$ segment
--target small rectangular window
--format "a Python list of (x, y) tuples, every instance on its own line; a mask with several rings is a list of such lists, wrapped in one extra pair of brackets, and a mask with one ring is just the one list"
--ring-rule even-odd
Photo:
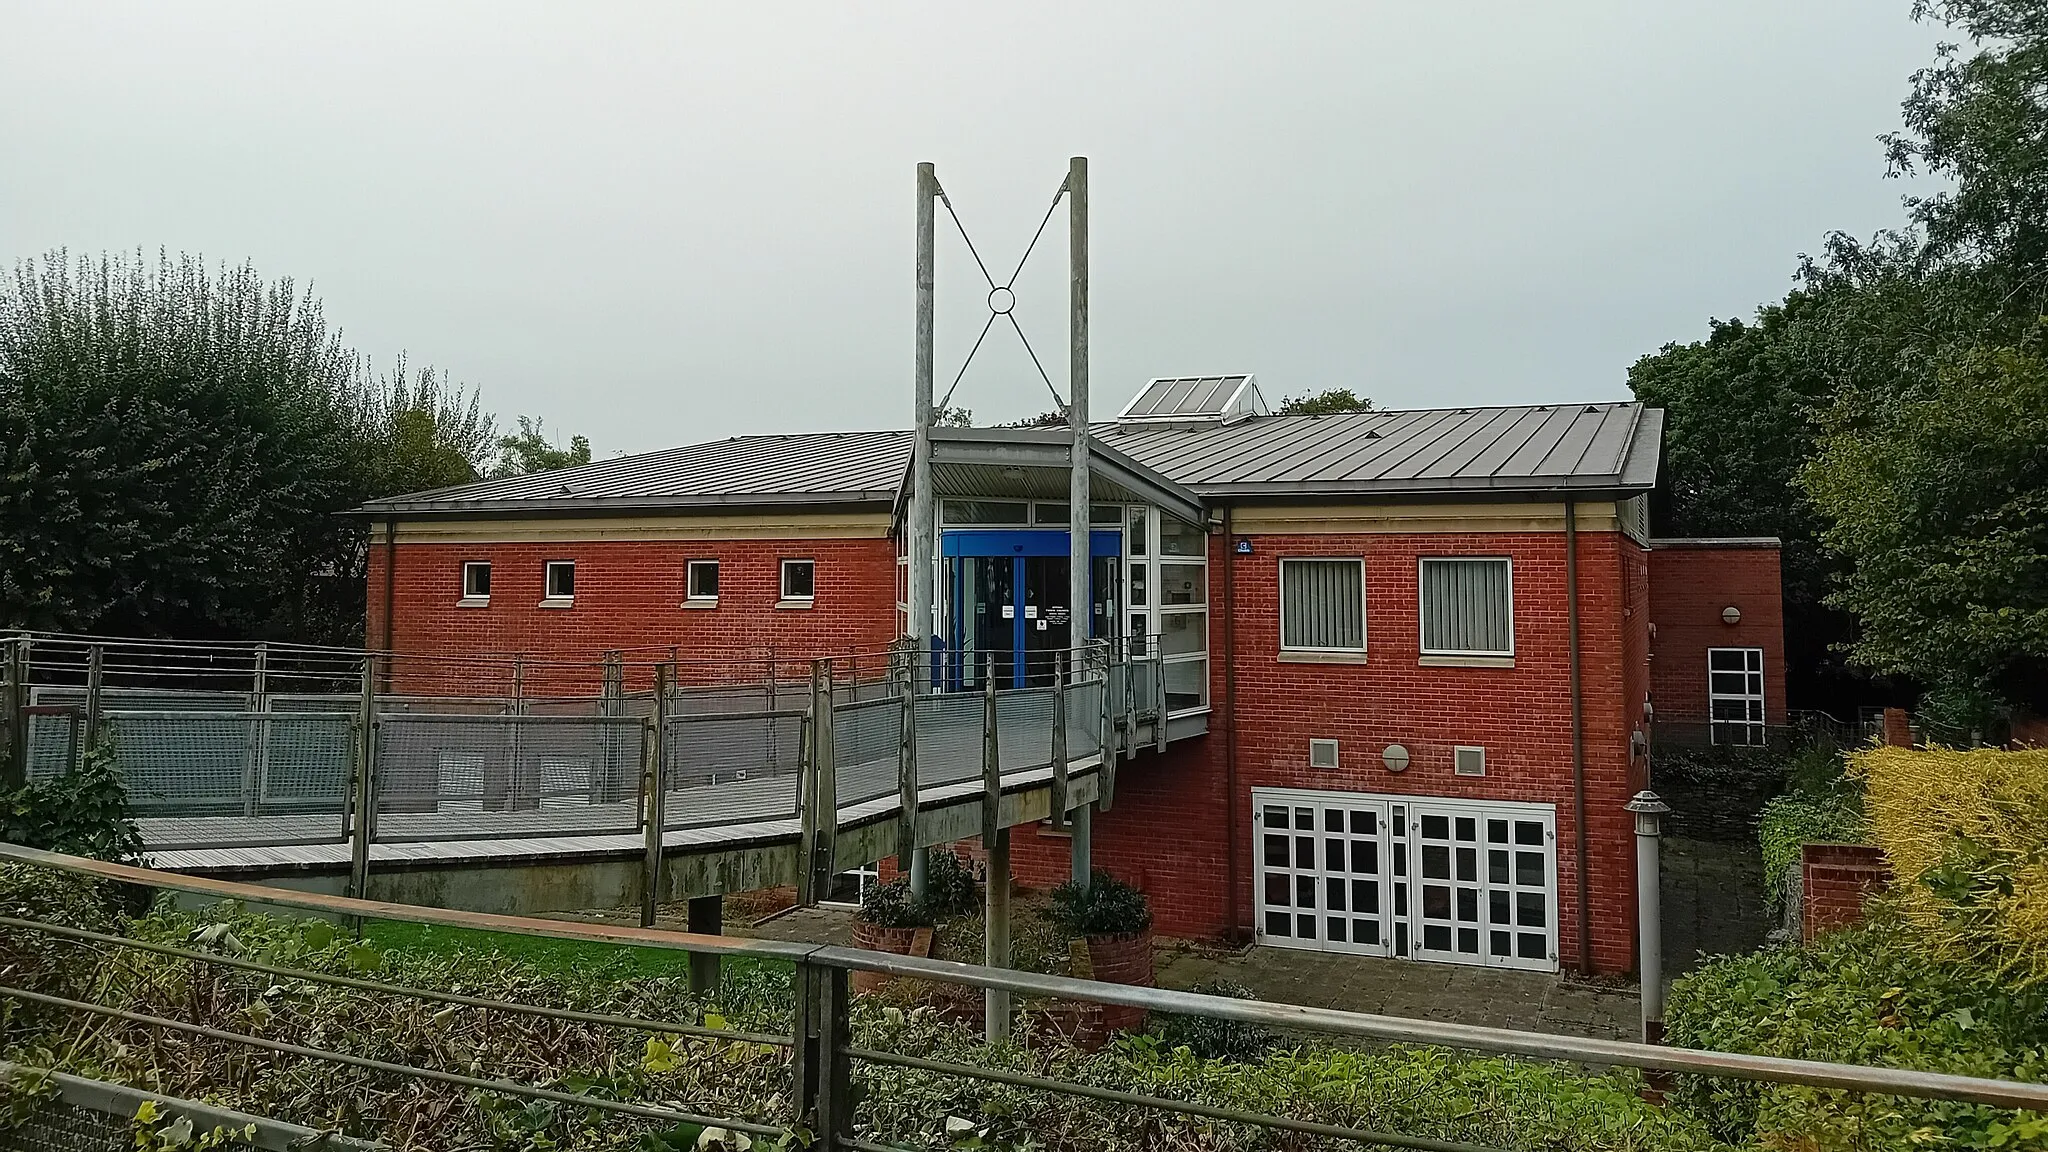
[(1710, 723), (1711, 741), (1716, 744), (1761, 745), (1766, 743), (1763, 678), (1763, 654), (1761, 648), (1710, 648), (1708, 652)]
[(949, 525), (1022, 525), (1028, 521), (1028, 505), (1021, 501), (968, 500), (949, 499), (941, 501), (942, 521)]
[(690, 560), (687, 565), (687, 582), (686, 595), (689, 600), (701, 602), (715, 602), (718, 596), (719, 562), (714, 559)]
[(575, 562), (568, 560), (548, 561), (545, 568), (545, 597), (552, 600), (573, 598), (575, 590)]
[(462, 573), (462, 597), (473, 599), (487, 599), (490, 594), (490, 582), (491, 566), (488, 561), (470, 561), (464, 563)]
[(1280, 564), (1281, 590), (1281, 647), (1285, 650), (1363, 652), (1366, 646), (1364, 564), (1362, 559), (1281, 559)]
[(814, 598), (815, 562), (809, 559), (784, 559), (781, 563), (780, 597), (784, 601), (808, 601)]
[(1510, 559), (1504, 558), (1423, 558), (1420, 564), (1421, 648), (1424, 654), (1447, 655), (1513, 656), (1513, 633)]
[(1179, 520), (1171, 516), (1162, 516), (1160, 522), (1160, 553), (1164, 556), (1178, 556), (1204, 558), (1207, 552), (1206, 533), (1202, 527)]

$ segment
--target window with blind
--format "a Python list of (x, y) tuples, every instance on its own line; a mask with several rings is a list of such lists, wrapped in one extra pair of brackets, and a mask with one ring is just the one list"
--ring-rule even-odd
[(1281, 602), (1281, 648), (1290, 651), (1365, 652), (1364, 560), (1360, 559), (1281, 559), (1280, 564)]
[(1506, 558), (1423, 558), (1420, 565), (1421, 651), (1428, 655), (1512, 656), (1513, 634), (1510, 561)]

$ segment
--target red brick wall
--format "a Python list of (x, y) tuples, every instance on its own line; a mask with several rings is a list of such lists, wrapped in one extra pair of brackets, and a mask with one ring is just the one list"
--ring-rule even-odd
[[(1237, 556), (1224, 536), (1211, 539), (1212, 673), (1210, 735), (1120, 766), (1115, 807), (1094, 821), (1095, 862), (1148, 890), (1162, 935), (1209, 936), (1252, 929), (1251, 788), (1284, 787), (1549, 803), (1556, 807), (1561, 964), (1577, 967), (1578, 900), (1563, 536), (1556, 534), (1253, 536), (1253, 555)], [(1593, 970), (1621, 972), (1634, 967), (1633, 824), (1623, 807), (1641, 781), (1628, 741), (1640, 713), (1645, 674), (1647, 570), (1641, 547), (1617, 533), (1584, 533), (1578, 538)], [(1514, 668), (1419, 667), (1418, 555), (1512, 556), (1516, 652)], [(1316, 555), (1366, 558), (1368, 655), (1364, 664), (1285, 664), (1278, 659), (1278, 558)], [(1238, 789), (1229, 795), (1224, 764), (1228, 715), (1223, 674), (1225, 564), (1236, 565)], [(1068, 841), (1032, 828), (1013, 831), (1013, 864), (1028, 884), (1055, 884), (1068, 874)], [(1488, 775), (1480, 779), (1452, 775), (1452, 747), (1479, 744), (1488, 749)], [(1237, 808), (1237, 925), (1226, 924), (1229, 805)], [(1334, 772), (1307, 768), (1309, 737), (1338, 738), (1341, 767)], [(1413, 761), (1404, 774), (1386, 772), (1379, 753), (1390, 742), (1406, 745)]]
[(1889, 881), (1890, 868), (1881, 850), (1875, 846), (1813, 843), (1801, 847), (1801, 897), (1802, 937), (1809, 942), (1825, 931), (1860, 923), (1866, 898)]
[[(750, 539), (670, 542), (612, 541), (566, 543), (407, 543), (400, 537), (393, 600), (395, 626), (387, 647), (401, 653), (456, 657), (517, 653), (590, 661), (608, 649), (675, 649), (681, 677), (705, 680), (761, 678), (771, 648), (778, 662), (886, 649), (896, 633), (894, 545), (889, 539)], [(815, 559), (815, 601), (810, 608), (779, 608), (779, 561), (784, 558)], [(684, 609), (686, 561), (713, 558), (720, 562), (718, 607)], [(384, 647), (385, 547), (375, 544), (370, 552), (368, 634), (372, 645)], [(576, 561), (574, 607), (542, 609), (544, 564), (562, 558)], [(459, 605), (462, 564), (472, 559), (492, 562), (492, 587), (488, 606)], [(401, 676), (418, 688), (429, 675), (442, 680), (464, 676), (457, 663), (435, 672), (427, 663), (401, 661)], [(534, 677), (591, 678), (592, 668), (573, 671), (537, 669), (525, 673), (536, 691), (573, 691), (575, 685), (539, 683)]]
[[(1779, 550), (1776, 546), (1710, 547), (1688, 546), (1683, 542), (1659, 541), (1650, 552), (1650, 616), (1655, 629), (1650, 681), (1658, 719), (1687, 724), (1704, 724), (1708, 719), (1707, 650), (1718, 647), (1762, 648), (1764, 659), (1765, 716), (1768, 724), (1786, 724), (1783, 608)], [(1741, 622), (1732, 626), (1722, 620), (1723, 609), (1732, 606), (1741, 610)]]

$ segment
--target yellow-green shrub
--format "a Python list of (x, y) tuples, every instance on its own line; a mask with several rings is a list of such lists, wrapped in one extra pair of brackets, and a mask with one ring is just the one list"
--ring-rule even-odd
[(1864, 809), (1872, 839), (1886, 851), (1895, 876), (1893, 898), (1901, 915), (1925, 932), (1930, 947), (1958, 959), (1969, 958), (2017, 981), (2048, 979), (2048, 750), (2020, 751), (1880, 748), (1854, 754), (1850, 772), (1865, 785)]

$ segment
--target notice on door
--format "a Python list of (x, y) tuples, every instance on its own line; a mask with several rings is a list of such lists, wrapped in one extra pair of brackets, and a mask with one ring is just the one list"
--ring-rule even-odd
[(1002, 619), (1013, 619), (1015, 616), (1015, 604), (1003, 604), (1001, 610)]
[(1039, 618), (1039, 611), (1037, 605), (1027, 605), (1025, 609), (1025, 619), (1035, 619)]
[(1052, 625), (1066, 625), (1069, 621), (1069, 612), (1065, 606), (1053, 606), (1048, 608), (1046, 618)]

